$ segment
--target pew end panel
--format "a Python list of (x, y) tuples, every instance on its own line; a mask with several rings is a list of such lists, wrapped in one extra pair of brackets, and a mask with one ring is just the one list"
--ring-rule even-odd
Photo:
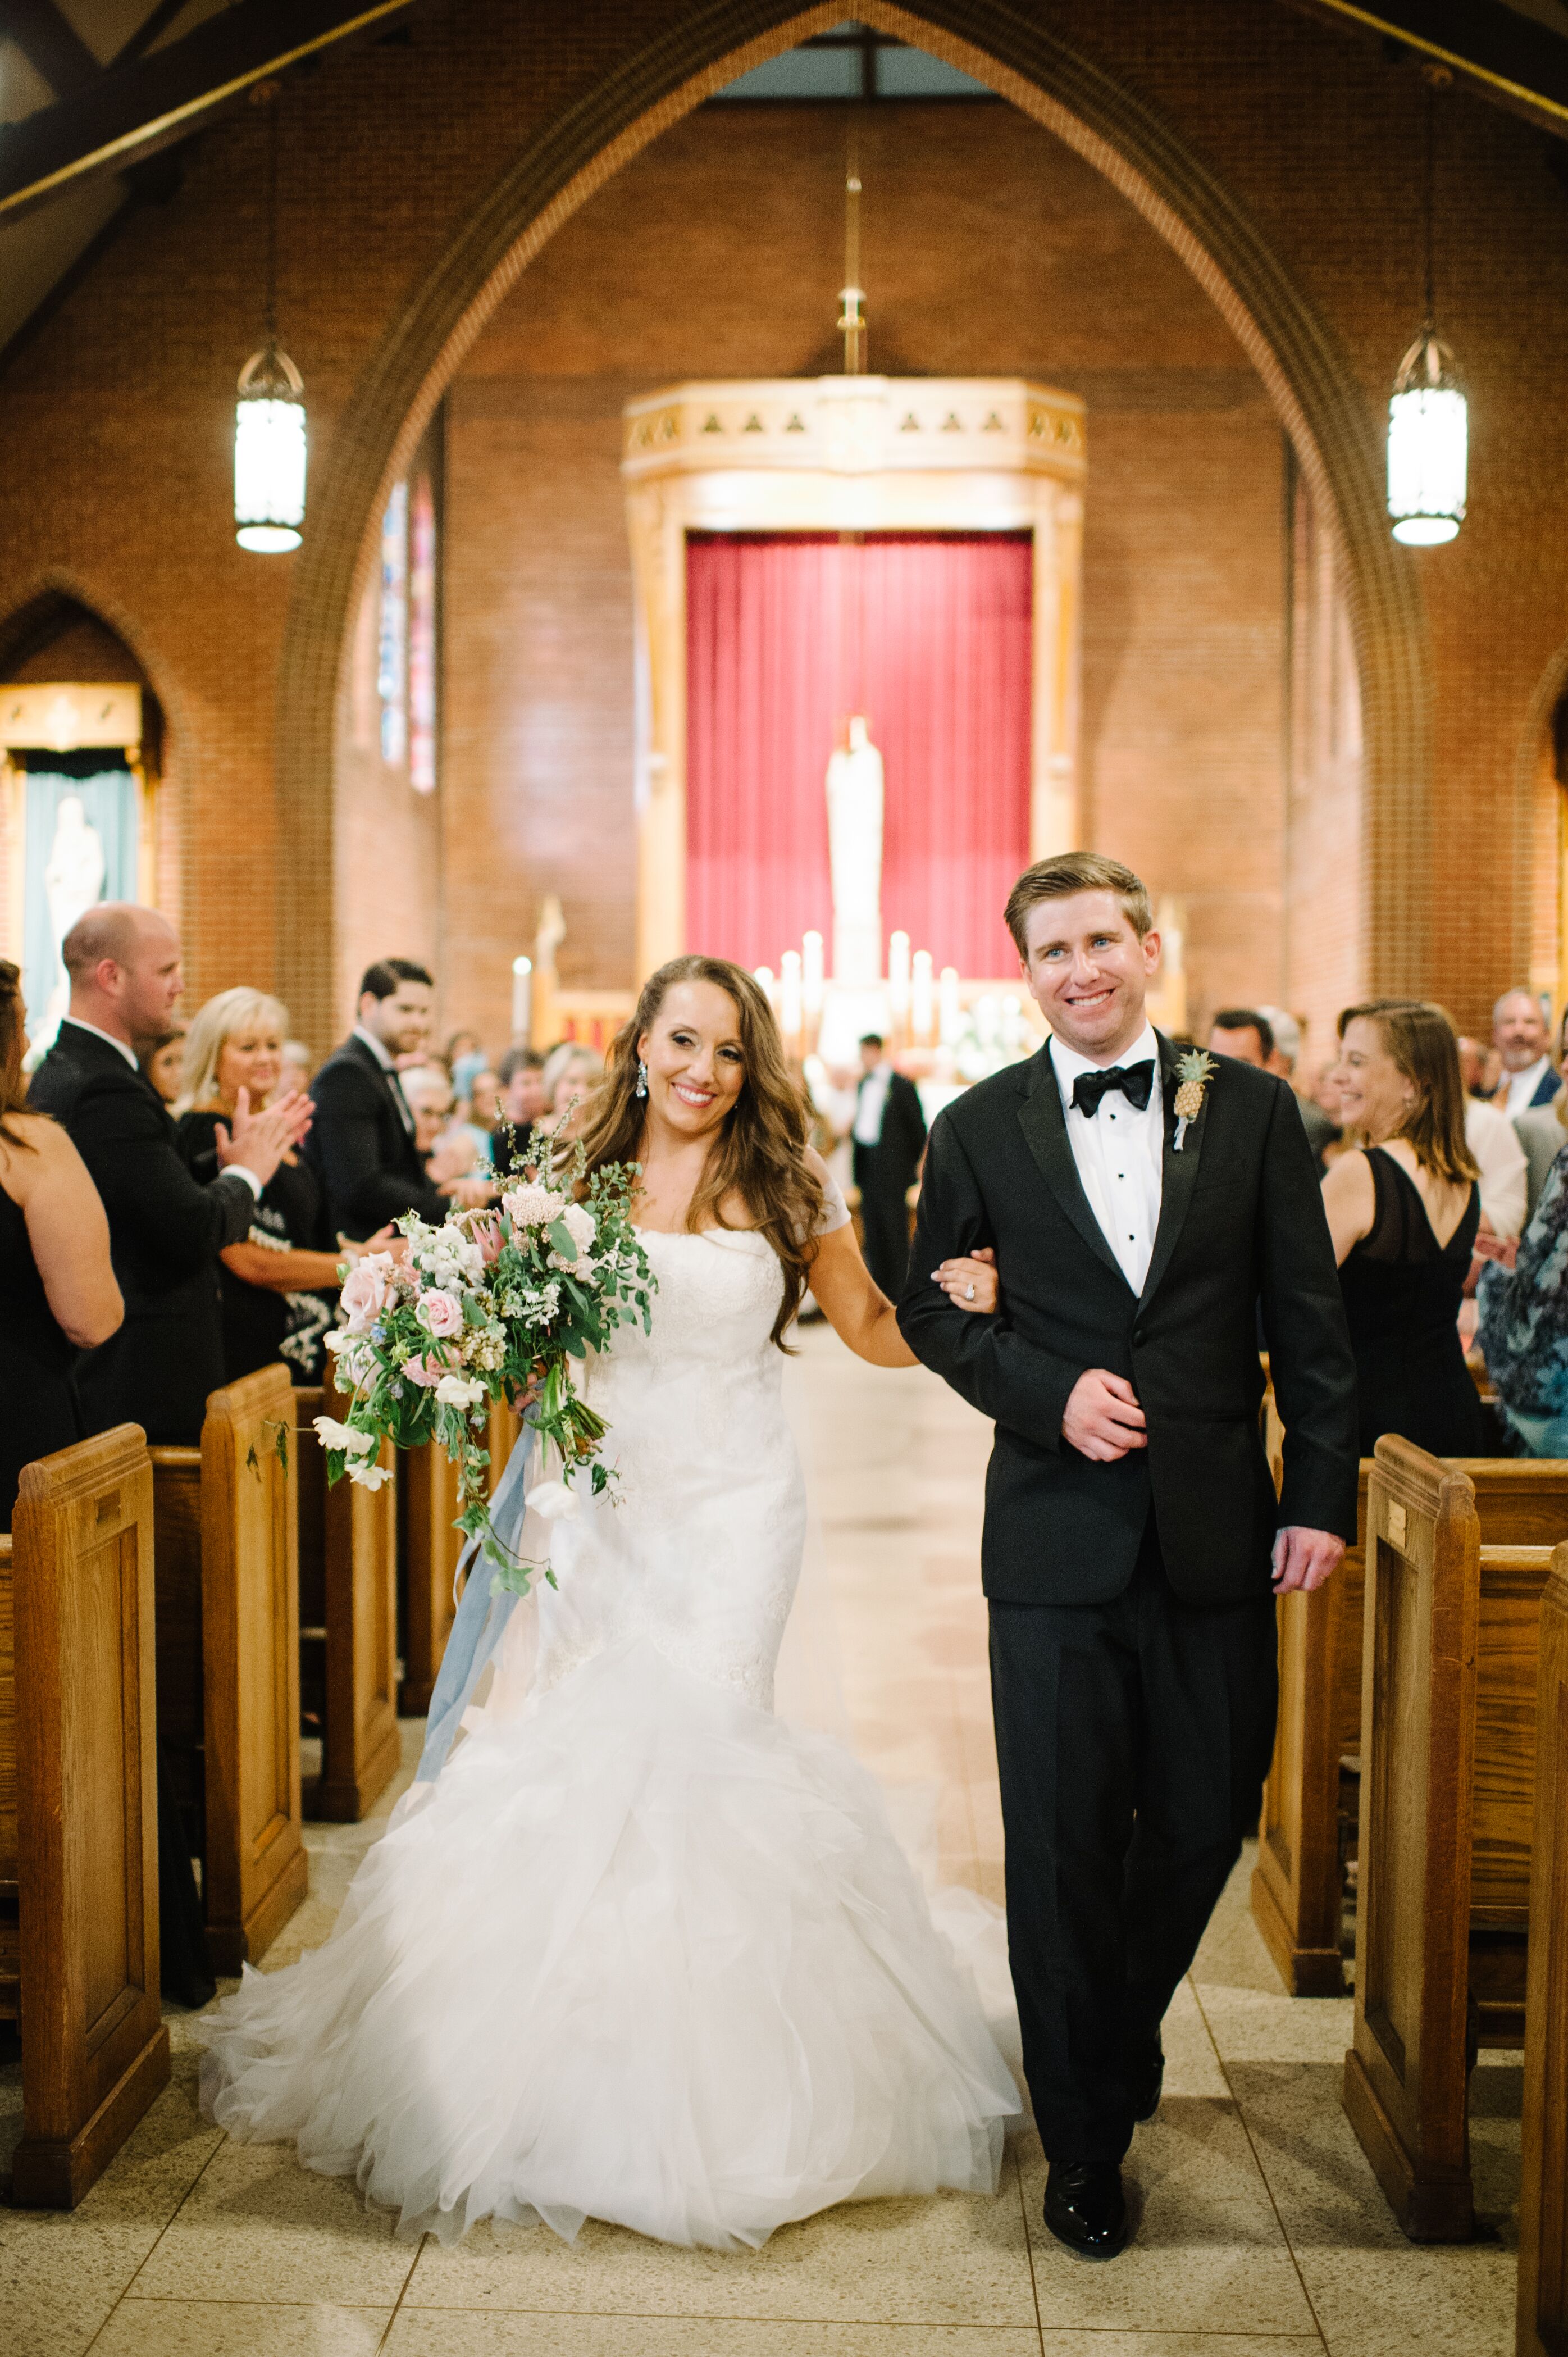
[(440, 1444), (431, 1441), (404, 1454), (400, 1469), (398, 1524), (403, 1598), (403, 1674), (400, 1690), (400, 1707), (404, 1716), (425, 1716), (455, 1617), (454, 1585), (465, 1538), (453, 1525), (458, 1508), (458, 1476)]
[(0, 1826), (14, 1826), (24, 2127), (13, 2161), (11, 2199), (17, 2207), (75, 2207), (170, 2077), (169, 2040), (160, 2017), (158, 1913), (153, 1481), (142, 1431), (125, 1425), (23, 1469), (5, 1576), (14, 1641), (13, 1813)]
[(1354, 2042), (1347, 2056), (1343, 2102), (1354, 2129), (1403, 2231), (1414, 2240), (1468, 2240), (1475, 2225), (1467, 2145), (1466, 1998), (1478, 1583), (1479, 1523), (1470, 1480), (1402, 1440), (1380, 1439), (1369, 1490), (1361, 1746), (1360, 1872), (1357, 1930)]
[(231, 1975), (259, 1957), (308, 1893), (308, 1860), (303, 1839), (299, 1743), (298, 1458), (294, 1398), (286, 1367), (263, 1370), (209, 1395), (201, 1444), (206, 1873), (203, 1896), (213, 1969)]
[[(360, 1822), (402, 1763), (397, 1716), (397, 1491), (401, 1475), (392, 1444), (383, 1442), (376, 1463), (392, 1469), (392, 1479), (373, 1492), (344, 1478), (335, 1487), (326, 1484), (324, 1451), (321, 1476), (325, 1628), (325, 1716), (321, 1775), (312, 1798), (312, 1815), (329, 1822)], [(349, 1400), (334, 1387), (326, 1392), (326, 1412), (342, 1417)]]
[(1529, 1975), (1526, 2018), (1516, 2357), (1559, 2357), (1568, 2346), (1568, 1544), (1557, 1548), (1541, 1612), (1536, 1720), (1536, 1765), (1530, 1867)]

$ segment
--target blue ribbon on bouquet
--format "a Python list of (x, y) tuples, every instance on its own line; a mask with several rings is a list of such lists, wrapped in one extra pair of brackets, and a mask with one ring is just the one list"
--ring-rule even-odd
[[(419, 1784), (435, 1781), (444, 1767), (480, 1675), (499, 1647), (514, 1608), (523, 1600), (510, 1590), (493, 1588), (493, 1564), (482, 1554), (480, 1540), (473, 1538), (463, 1550), (455, 1577), (455, 1589), (467, 1573), (428, 1708), (425, 1743), (417, 1771)], [(498, 1539), (509, 1552), (516, 1555), (526, 1507), (527, 1469), (535, 1456), (532, 1410), (491, 1501), (491, 1522)]]

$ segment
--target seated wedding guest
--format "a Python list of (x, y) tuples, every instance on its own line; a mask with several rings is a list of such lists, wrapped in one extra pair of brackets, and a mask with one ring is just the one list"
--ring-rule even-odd
[(411, 961), (396, 958), (375, 962), (362, 976), (354, 1030), (317, 1072), (310, 1088), (317, 1115), (306, 1146), (307, 1157), (322, 1185), (329, 1233), (362, 1236), (373, 1233), (412, 1210), (435, 1225), (443, 1222), (451, 1200), (478, 1203), (490, 1199), (488, 1186), (458, 1178), (442, 1185), (430, 1179), (415, 1135), (414, 1119), (399, 1077), (399, 1061), (420, 1058), (429, 1039), (433, 982), (427, 969)]
[(1265, 1005), (1258, 1010), (1271, 1029), (1273, 1044), (1264, 1067), (1286, 1080), (1292, 1089), (1320, 1173), (1326, 1168), (1325, 1150), (1339, 1138), (1339, 1127), (1311, 1096), (1304, 1093), (1297, 1074), (1302, 1045), (1301, 1027), (1294, 1017), (1286, 1010)]
[[(1564, 1089), (1548, 1104), (1528, 1110), (1515, 1117), (1512, 1126), (1527, 1163), (1527, 1222), (1533, 1218), (1550, 1170), (1568, 1135), (1568, 1088)], [(1568, 1081), (1568, 1006), (1565, 1010), (1553, 1045), (1558, 1072)]]
[(1332, 1163), (1322, 1186), (1358, 1370), (1360, 1456), (1370, 1457), (1378, 1437), (1391, 1432), (1438, 1456), (1487, 1454), (1483, 1416), (1459, 1335), (1458, 1318), (1482, 1211), (1477, 1168), (1466, 1140), (1464, 1102), (1455, 1034), (1441, 1009), (1423, 1002), (1378, 1001), (1349, 1008), (1338, 1019), (1342, 1053), (1337, 1077), (1345, 1125), (1364, 1141)]
[[(1501, 1239), (1518, 1239), (1528, 1217), (1528, 1160), (1516, 1126), (1498, 1106), (1466, 1094), (1463, 1097), (1465, 1136), (1478, 1172), (1483, 1222), (1487, 1231)], [(1553, 1109), (1547, 1107), (1543, 1117), (1556, 1125)], [(1541, 1120), (1541, 1114), (1526, 1117)]]
[(86, 1431), (92, 1435), (126, 1421), (140, 1424), (153, 1444), (195, 1444), (199, 1438), (208, 1394), (225, 1381), (219, 1293), (219, 1254), (251, 1233), (259, 1196), (309, 1125), (310, 1101), (292, 1092), (256, 1111), (242, 1089), (231, 1121), (216, 1130), (215, 1175), (199, 1185), (177, 1150), (173, 1120), (136, 1066), (135, 1041), (165, 1031), (182, 985), (180, 942), (166, 918), (153, 909), (127, 903), (102, 903), (89, 910), (67, 933), (61, 951), (70, 981), (70, 1009), (31, 1085), (30, 1104), (58, 1120), (74, 1141), (103, 1201), (125, 1317), (117, 1332), (80, 1363), (75, 1379)]
[[(282, 1360), (296, 1386), (320, 1384), (326, 1358), (321, 1340), (333, 1323), (341, 1263), (366, 1249), (387, 1249), (395, 1239), (390, 1227), (363, 1245), (334, 1249), (325, 1224), (319, 1182), (310, 1166), (292, 1148), (285, 1156), (255, 1205), (248, 1237), (225, 1246), (220, 1255), (220, 1295), (225, 1380), (231, 1382)], [(194, 1017), (186, 1037), (183, 1096), (177, 1109), (177, 1137), (192, 1175), (206, 1179), (215, 1169), (219, 1126), (231, 1124), (242, 1089), (253, 1106), (264, 1106), (281, 1088), (286, 1012), (275, 998), (239, 986), (209, 999)]]
[(1274, 1035), (1269, 1021), (1260, 1010), (1250, 1008), (1230, 1008), (1217, 1013), (1212, 1019), (1208, 1042), (1208, 1052), (1217, 1055), (1225, 1055), (1263, 1069), (1270, 1069), (1274, 1049)]
[(295, 1090), (307, 1093), (315, 1061), (306, 1044), (297, 1039), (285, 1039), (283, 1044), (281, 1058), (282, 1073), (280, 1086), (284, 1091)]
[(1514, 988), (1498, 998), (1493, 1009), (1493, 1044), (1501, 1064), (1502, 1081), (1495, 1101), (1510, 1119), (1550, 1103), (1563, 1086), (1552, 1062), (1549, 1023), (1537, 996), (1526, 988)]
[(1526, 1457), (1568, 1458), (1568, 1126), (1559, 1120), (1557, 1108), (1568, 1103), (1563, 1094), (1555, 1106), (1530, 1117), (1553, 1121), (1560, 1144), (1532, 1217), (1509, 1266), (1508, 1248), (1481, 1239), (1477, 1248), (1490, 1263), (1479, 1275), (1477, 1338), (1497, 1397), (1497, 1406), (1514, 1450)]
[(865, 1261), (875, 1283), (896, 1303), (900, 1297), (908, 1274), (910, 1237), (908, 1194), (918, 1173), (926, 1147), (928, 1129), (920, 1096), (913, 1082), (896, 1070), (882, 1037), (868, 1033), (859, 1041), (862, 1065), (851, 1132), (854, 1181), (859, 1191)]
[(485, 1060), (469, 1072), (466, 1082), (457, 1085), (458, 1104), (456, 1108), (454, 1128), (460, 1126), (472, 1141), (472, 1168), (478, 1176), (493, 1171), (492, 1134), (499, 1117), (503, 1091), (499, 1073)]
[(604, 1075), (603, 1060), (594, 1049), (577, 1041), (564, 1041), (553, 1049), (545, 1060), (542, 1076), (550, 1118), (560, 1119), (575, 1100), (579, 1114), (599, 1086)]
[(180, 1094), (185, 1030), (183, 1026), (177, 1026), (147, 1040), (138, 1043), (137, 1067), (153, 1086), (163, 1103), (171, 1108)]
[(476, 1170), (473, 1136), (468, 1125), (455, 1117), (455, 1090), (445, 1067), (436, 1062), (409, 1068), (399, 1076), (414, 1121), (414, 1135), (428, 1182), (441, 1189), (474, 1176), (488, 1177), (488, 1171)]
[(458, 1029), (449, 1037), (442, 1058), (459, 1090), (466, 1090), (466, 1077), (459, 1077), (459, 1065), (471, 1064), (477, 1069), (488, 1061), (478, 1033), (471, 1029)]
[(70, 1136), (53, 1122), (29, 1111), (22, 1060), (27, 1046), (26, 1010), (16, 965), (0, 960), (0, 1530), (9, 1531), (22, 1467), (74, 1443), (83, 1436), (70, 1378), (76, 1353), (105, 1342), (124, 1319), (124, 1304), (111, 1260), (108, 1222), (102, 1202)]
[[(501, 1092), (501, 1115), (491, 1134), (491, 1157), (494, 1167), (502, 1172), (510, 1167), (509, 1157), (514, 1155), (521, 1162), (526, 1156), (534, 1125), (545, 1116), (549, 1108), (542, 1078), (544, 1059), (531, 1048), (513, 1048), (502, 1057), (497, 1069)], [(508, 1137), (509, 1125), (513, 1135)]]

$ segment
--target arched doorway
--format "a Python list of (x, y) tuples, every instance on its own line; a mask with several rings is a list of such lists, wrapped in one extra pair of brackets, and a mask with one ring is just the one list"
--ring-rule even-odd
[[(1089, 161), (1167, 242), (1223, 316), (1270, 393), (1333, 544), (1359, 675), (1366, 782), (1360, 825), (1359, 972), (1381, 990), (1413, 986), (1424, 963), (1419, 866), (1427, 767), (1427, 652), (1414, 583), (1388, 542), (1372, 417), (1348, 361), (1253, 221), (1155, 113), (1093, 64), (993, 1), (933, 2), (919, 16), (868, 0), (866, 21), (941, 56), (981, 80)], [(764, 7), (720, 5), (691, 12), (516, 156), (383, 339), (338, 429), (317, 498), (314, 528), (295, 575), (282, 668), (279, 724), (280, 862), (278, 922), (284, 986), (320, 1029), (328, 1020), (314, 899), (301, 879), (331, 872), (333, 706), (356, 589), (371, 558), (372, 520), (471, 342), (530, 259), (572, 212), (630, 157), (735, 74), (836, 21), (831, 7), (789, 16)]]

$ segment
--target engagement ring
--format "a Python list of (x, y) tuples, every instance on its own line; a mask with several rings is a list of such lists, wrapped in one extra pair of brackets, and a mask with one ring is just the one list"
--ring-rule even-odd
[(966, 1287), (965, 1294), (966, 1300), (972, 1301), (975, 1297), (975, 1287), (972, 1281)]

